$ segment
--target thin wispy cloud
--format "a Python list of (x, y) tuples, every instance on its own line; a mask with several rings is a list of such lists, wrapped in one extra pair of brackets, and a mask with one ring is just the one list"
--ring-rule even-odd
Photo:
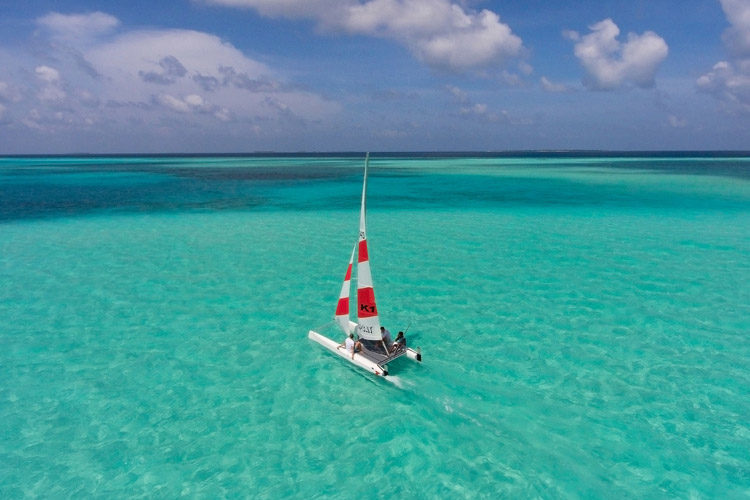
[(83, 43), (89, 40), (105, 34), (113, 32), (120, 24), (119, 20), (113, 16), (102, 12), (96, 12), (81, 14), (64, 14), (56, 12), (52, 12), (36, 20), (37, 25), (42, 28), (47, 30), (54, 39), (73, 41), (77, 44)]
[(687, 126), (687, 121), (683, 118), (678, 117), (674, 115), (669, 115), (668, 118), (668, 122), (671, 127), (676, 128), (683, 128)]
[(458, 105), (458, 115), (464, 118), (475, 119), (487, 122), (495, 122), (508, 119), (506, 111), (497, 112), (493, 110), (485, 103), (474, 102), (466, 91), (454, 85), (448, 85), (444, 88), (453, 98)]
[(540, 79), (540, 83), (543, 89), (548, 92), (558, 93), (570, 92), (574, 90), (569, 86), (565, 84), (561, 83), (557, 83), (550, 81), (547, 77), (543, 76)]

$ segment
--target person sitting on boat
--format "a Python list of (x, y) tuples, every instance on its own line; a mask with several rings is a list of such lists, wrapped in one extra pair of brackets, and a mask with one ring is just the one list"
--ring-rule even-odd
[(386, 345), (389, 345), (393, 343), (392, 339), (390, 331), (389, 331), (382, 326), (380, 327), (382, 340)]
[(406, 340), (403, 331), (399, 331), (395, 340), (392, 345), (392, 349), (395, 350), (402, 349), (406, 347)]
[(350, 333), (348, 337), (346, 338), (344, 343), (339, 346), (340, 347), (345, 346), (346, 350), (351, 353), (352, 359), (353, 359), (355, 353), (362, 350), (362, 344), (359, 340), (355, 341), (353, 333)]

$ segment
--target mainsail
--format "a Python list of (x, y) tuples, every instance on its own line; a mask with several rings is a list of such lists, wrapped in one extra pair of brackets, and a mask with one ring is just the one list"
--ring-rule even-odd
[(366, 157), (361, 205), (359, 239), (358, 244), (357, 283), (357, 308), (358, 324), (357, 328), (359, 337), (370, 340), (381, 340), (380, 325), (375, 299), (368, 252), (366, 232), (366, 205), (367, 171), (369, 160), (369, 152)]

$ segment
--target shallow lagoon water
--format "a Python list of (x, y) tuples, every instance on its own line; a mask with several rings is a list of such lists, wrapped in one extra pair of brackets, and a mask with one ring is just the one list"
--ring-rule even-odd
[(374, 282), (382, 320), (393, 332), (408, 327), (409, 344), (421, 346), (425, 363), (395, 362), (393, 383), (373, 379), (306, 340), (307, 330), (330, 320), (357, 229), (362, 159), (357, 157), (2, 158), (0, 167), (0, 497), (50, 497), (356, 497), (415, 496), (449, 498), (543, 497), (548, 498), (745, 498), (750, 489), (750, 158), (375, 157), (371, 164), (368, 224)]

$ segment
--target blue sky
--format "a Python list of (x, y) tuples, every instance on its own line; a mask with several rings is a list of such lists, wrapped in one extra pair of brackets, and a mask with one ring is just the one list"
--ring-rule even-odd
[(220, 0), (149, 1), (31, 0), (0, 2), (0, 154), (303, 151), (370, 151), (582, 149), (633, 150), (750, 149), (750, 0), (640, 0), (553, 2), (538, 0)]

